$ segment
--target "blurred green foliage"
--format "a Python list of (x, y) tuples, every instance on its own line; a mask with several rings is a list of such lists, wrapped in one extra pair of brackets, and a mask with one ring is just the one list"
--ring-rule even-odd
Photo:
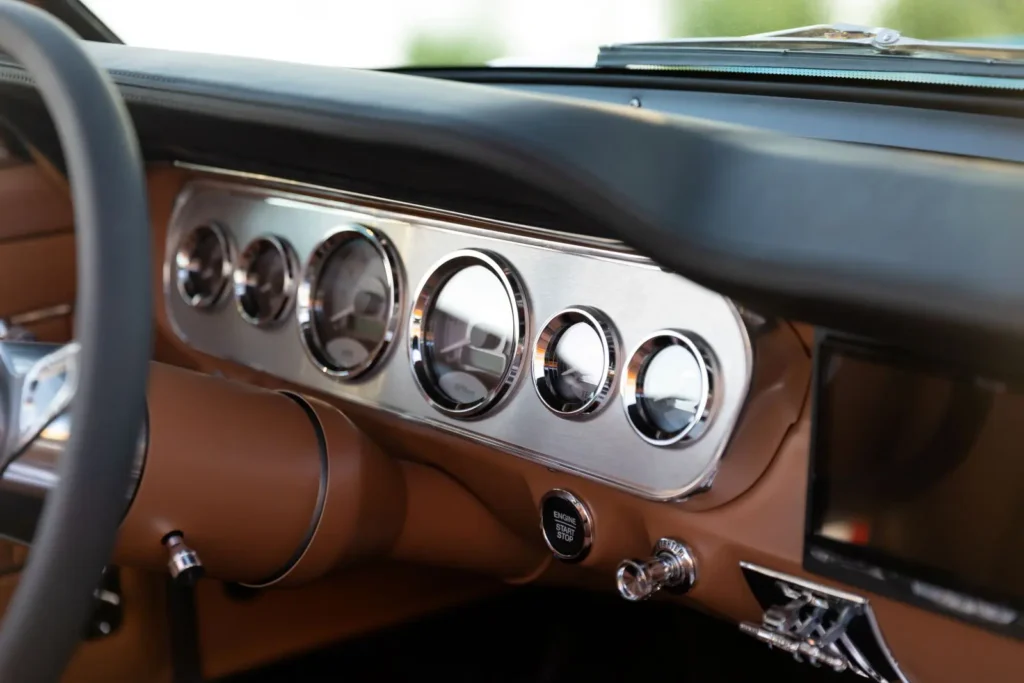
[[(670, 35), (677, 37), (739, 36), (842, 20), (841, 16), (831, 16), (830, 0), (667, 0)], [(967, 39), (988, 36), (1001, 37), (1024, 36), (1024, 0), (889, 0), (883, 4), (877, 24), (899, 30), (906, 35), (924, 39)], [(504, 54), (503, 42), (490, 31), (478, 33), (451, 33), (423, 32), (414, 36), (406, 46), (406, 64), (414, 66), (479, 66)]]
[(739, 36), (823, 23), (828, 20), (827, 8), (823, 0), (674, 0), (668, 9), (674, 37)]
[(975, 38), (987, 36), (1005, 37), (1024, 34), (1024, 0), (892, 0), (883, 11), (880, 24), (898, 30), (906, 35), (922, 39)]
[(406, 64), (413, 66), (479, 66), (502, 55), (504, 50), (500, 40), (488, 35), (474, 35), (431, 33), (419, 33), (413, 37), (406, 47)]

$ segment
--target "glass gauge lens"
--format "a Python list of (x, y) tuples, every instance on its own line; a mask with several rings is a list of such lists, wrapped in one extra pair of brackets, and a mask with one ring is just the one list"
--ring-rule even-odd
[(715, 364), (711, 352), (701, 339), (675, 330), (664, 330), (653, 335), (640, 344), (631, 356), (626, 368), (622, 390), (623, 403), (630, 426), (647, 442), (657, 446), (669, 446), (682, 442), (691, 442), (701, 437), (713, 418), (715, 403), (714, 398)]
[(668, 346), (655, 354), (647, 363), (642, 382), (642, 394), (639, 399), (640, 406), (650, 422), (660, 431), (670, 434), (680, 433), (691, 425), (698, 417), (697, 413), (706, 390), (700, 365), (692, 352), (684, 346)]
[(294, 289), (294, 271), (288, 247), (277, 239), (259, 238), (246, 248), (242, 255), (240, 268), (235, 272), (235, 286), (239, 309), (248, 321), (258, 324), (263, 324), (279, 320), (288, 309)]
[(230, 267), (227, 240), (217, 226), (203, 225), (190, 230), (181, 241), (175, 260), (178, 290), (185, 302), (194, 307), (208, 307), (217, 302), (230, 280)]
[(578, 322), (565, 329), (555, 343), (553, 363), (554, 367), (549, 369), (551, 380), (551, 386), (557, 396), (568, 403), (581, 404), (593, 399), (604, 380), (607, 372), (607, 359), (600, 335), (590, 324)]
[(533, 371), (536, 390), (541, 401), (548, 409), (565, 418), (584, 419), (595, 414), (605, 403), (615, 379), (618, 354), (617, 336), (606, 316), (598, 310), (587, 307), (570, 307), (559, 312), (548, 320), (538, 336), (534, 350)]
[(315, 286), (313, 328), (320, 350), (331, 370), (346, 371), (371, 363), (385, 344), (392, 307), (393, 292), (388, 272), (381, 255), (370, 241), (360, 236), (343, 241), (328, 255), (322, 266)]
[(516, 320), (512, 302), (502, 282), (494, 272), (482, 265), (472, 265), (458, 271), (442, 286), (425, 321), (425, 336), (431, 342), (427, 358), (429, 371), (441, 392), (458, 405), (486, 400), (501, 383), (510, 365), (517, 340)]

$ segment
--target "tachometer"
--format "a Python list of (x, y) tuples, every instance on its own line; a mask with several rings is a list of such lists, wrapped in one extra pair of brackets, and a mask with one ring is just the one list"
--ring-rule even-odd
[(422, 391), (435, 408), (454, 417), (475, 417), (494, 407), (514, 385), (521, 368), (528, 323), (525, 295), (518, 278), (510, 266), (497, 256), (483, 252), (467, 250), (451, 254), (435, 267), (422, 284), (414, 305), (410, 325), (410, 354), (414, 375)]
[(299, 291), (297, 313), (302, 339), (310, 356), (325, 373), (343, 379), (353, 379), (372, 369), (385, 353), (397, 330), (401, 300), (401, 286), (397, 256), (384, 235), (363, 226), (349, 226), (325, 239), (314, 251), (307, 265), (304, 279)]

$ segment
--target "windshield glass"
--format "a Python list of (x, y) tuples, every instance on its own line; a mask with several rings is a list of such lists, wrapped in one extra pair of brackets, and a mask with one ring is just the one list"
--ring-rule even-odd
[(375, 68), (409, 66), (593, 66), (598, 49), (602, 44), (675, 38), (740, 36), (810, 25), (837, 22), (892, 28), (918, 39), (997, 42), (1024, 45), (1024, 0), (287, 0), (84, 0), (89, 9), (125, 43), (146, 47), (249, 56), (324, 65)]

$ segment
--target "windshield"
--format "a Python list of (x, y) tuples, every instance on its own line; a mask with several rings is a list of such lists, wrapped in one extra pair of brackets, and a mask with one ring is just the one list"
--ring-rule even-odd
[(676, 38), (741, 36), (815, 24), (842, 23), (889, 27), (919, 39), (998, 42), (1024, 45), (1024, 0), (286, 0), (84, 0), (91, 11), (128, 45), (246, 56), (324, 65), (375, 68), (411, 66), (594, 66), (598, 48), (603, 44)]

